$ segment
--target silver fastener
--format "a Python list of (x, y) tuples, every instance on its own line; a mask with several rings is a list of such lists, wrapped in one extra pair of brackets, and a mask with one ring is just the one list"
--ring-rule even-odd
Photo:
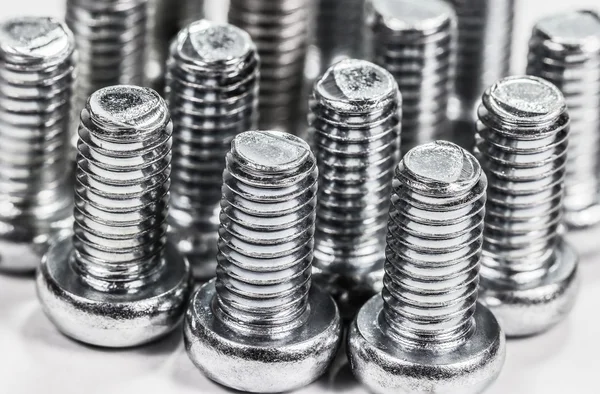
[(256, 43), (261, 62), (260, 75), (259, 125), (261, 129), (274, 129), (283, 131), (294, 132), (301, 112), (299, 102), (302, 98), (303, 74), (308, 43), (308, 32), (310, 12), (313, 8), (312, 0), (230, 0), (229, 22), (247, 31)]
[(0, 22), (0, 140), (0, 246), (0, 270), (15, 273), (33, 272), (37, 268), (52, 236), (68, 229), (72, 222), (72, 194), (69, 181), (70, 165), (67, 155), (70, 149), (69, 117), (74, 75), (74, 55), (75, 43), (71, 32), (64, 24), (52, 18), (40, 17), (19, 17)]
[(200, 288), (191, 299), (184, 326), (184, 336), (188, 355), (201, 371), (214, 381), (238, 390), (257, 392), (284, 392), (307, 385), (323, 374), (334, 357), (340, 341), (341, 324), (337, 307), (329, 295), (310, 283), (318, 173), (315, 159), (307, 144), (299, 138), (283, 132), (250, 131), (240, 134), (233, 140), (223, 177), (223, 193), (219, 245), (217, 278)]
[(400, 128), (402, 100), (393, 76), (382, 68), (366, 61), (351, 59), (340, 62), (330, 68), (315, 85), (309, 118), (309, 140), (317, 159), (319, 170), (319, 181), (314, 270), (316, 280), (329, 289), (338, 301), (343, 316), (351, 317), (365, 300), (381, 290), (389, 199), (395, 167), (400, 159)]
[(557, 86), (565, 97), (571, 120), (565, 181), (564, 218), (568, 226), (576, 228), (586, 227), (600, 222), (600, 104), (600, 15), (591, 11), (570, 11), (544, 18), (535, 25), (530, 43), (527, 73), (544, 78)]
[(434, 140), (445, 132), (447, 124), (447, 108), (452, 82), (454, 62), (454, 46), (456, 38), (456, 19), (453, 9), (443, 0), (370, 0), (368, 4), (368, 24), (371, 29), (369, 43), (372, 47), (375, 62), (389, 71), (396, 79), (403, 99), (402, 140), (402, 151), (405, 152), (416, 145)]
[(175, 241), (182, 253), (188, 257), (196, 279), (205, 280), (212, 278), (215, 274), (222, 178), (225, 167), (225, 157), (231, 146), (231, 142), (238, 133), (255, 128), (258, 114), (258, 90), (259, 66), (256, 48), (248, 34), (235, 26), (202, 20), (193, 23), (181, 31), (172, 45), (168, 68), (166, 96), (174, 123), (173, 174), (170, 220)]
[(189, 269), (187, 263), (174, 246), (166, 242), (169, 197), (172, 125), (166, 104), (154, 90), (130, 86), (115, 86), (99, 90), (90, 97), (81, 116), (76, 174), (74, 235), (60, 238), (49, 248), (37, 276), (37, 292), (45, 313), (63, 333), (85, 343), (108, 347), (122, 347), (143, 344), (172, 331), (180, 323), (189, 295)]
[(349, 358), (353, 374), (374, 393), (479, 393), (497, 377), (504, 362), (505, 337), (497, 321), (487, 308), (477, 303), (477, 294), (487, 180), (476, 159), (460, 147), (449, 142), (440, 141), (418, 146), (407, 153), (397, 168), (391, 201), (383, 294), (375, 296), (363, 306), (350, 328), (348, 343)]
[(485, 223), (480, 300), (492, 310), (509, 336), (532, 335), (545, 330), (562, 320), (573, 306), (577, 288), (577, 254), (558, 233), (562, 218), (564, 185), (569, 120), (563, 95), (554, 85), (540, 78), (528, 76), (503, 78), (485, 92), (480, 108), (475, 153), (488, 177), (489, 183)]

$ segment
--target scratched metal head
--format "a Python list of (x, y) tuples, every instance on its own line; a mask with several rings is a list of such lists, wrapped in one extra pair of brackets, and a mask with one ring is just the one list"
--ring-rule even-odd
[(587, 10), (577, 10), (575, 11), (565, 12), (547, 17), (540, 20), (536, 25), (536, 29), (550, 39), (552, 42), (568, 46), (579, 47), (585, 47), (586, 50), (595, 51), (600, 50), (600, 17), (597, 13)]
[(380, 21), (389, 29), (393, 31), (423, 31), (434, 30), (447, 23), (455, 14), (453, 8), (443, 0), (422, 0), (418, 1), (410, 0), (372, 0), (371, 6), (373, 11), (377, 16)]

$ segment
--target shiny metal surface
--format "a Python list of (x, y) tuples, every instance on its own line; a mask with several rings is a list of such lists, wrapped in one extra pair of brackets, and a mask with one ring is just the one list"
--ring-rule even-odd
[(600, 206), (599, 201), (600, 175), (600, 15), (592, 11), (570, 11), (544, 18), (537, 23), (532, 34), (529, 51), (527, 73), (541, 77), (555, 84), (562, 92), (565, 97), (571, 121), (565, 181), (564, 218), (568, 226), (575, 228), (581, 228), (600, 223)]
[(166, 96), (174, 123), (173, 173), (170, 218), (173, 238), (179, 249), (189, 260), (196, 279), (207, 280), (215, 276), (222, 177), (225, 166), (225, 157), (231, 146), (231, 142), (237, 134), (256, 127), (258, 115), (258, 90), (259, 66), (256, 47), (247, 33), (235, 26), (202, 20), (193, 23), (181, 31), (172, 45), (168, 68)]
[(403, 99), (402, 140), (402, 153), (419, 144), (432, 141), (444, 134), (448, 126), (446, 113), (454, 72), (454, 47), (456, 39), (456, 17), (451, 7), (444, 0), (370, 0), (367, 4), (367, 22), (371, 30), (368, 43), (372, 48), (375, 63), (388, 70), (396, 79)]
[(396, 82), (390, 73), (378, 66), (364, 60), (348, 59), (335, 64), (315, 84), (309, 117), (309, 140), (318, 162), (319, 172), (319, 185), (315, 247), (314, 273), (316, 281), (329, 290), (337, 300), (344, 317), (351, 319), (364, 301), (381, 290), (387, 219), (393, 172), (400, 158), (400, 128), (402, 100)]
[(0, 141), (0, 261), (0, 271), (15, 273), (33, 273), (47, 249), (49, 240), (54, 235), (68, 229), (72, 223), (72, 195), (69, 182), (70, 164), (66, 156), (69, 151), (69, 120), (74, 74), (74, 53), (75, 45), (72, 33), (64, 24), (56, 19), (43, 17), (17, 17), (0, 22)]
[(172, 125), (166, 104), (154, 90), (123, 85), (101, 89), (91, 96), (82, 112), (79, 136), (75, 192), (75, 221), (72, 236), (64, 237), (53, 244), (43, 261), (37, 277), (38, 295), (46, 314), (64, 334), (93, 345), (112, 347), (134, 346), (151, 341), (173, 330), (181, 319), (189, 292), (189, 268), (184, 258), (167, 241), (167, 218), (169, 197)]
[(480, 300), (496, 313), (508, 336), (533, 335), (549, 328), (565, 317), (573, 305), (577, 284), (576, 270), (577, 255), (564, 242), (558, 232), (562, 217), (566, 158), (569, 130), (569, 117), (563, 95), (554, 85), (540, 78), (529, 76), (518, 76), (502, 79), (487, 90), (480, 107), (475, 152), (489, 179), (481, 273), (482, 277)]
[(383, 292), (365, 303), (351, 325), (348, 337), (348, 350), (351, 367), (357, 379), (375, 393), (396, 393), (400, 390), (409, 393), (479, 393), (497, 378), (504, 361), (505, 345), (504, 335), (497, 321), (487, 308), (477, 303), (477, 295), (487, 181), (476, 159), (457, 145), (442, 141), (438, 141), (416, 147), (407, 153), (397, 167), (390, 207)]
[(333, 359), (339, 344), (341, 332), (340, 316), (333, 300), (326, 293), (311, 285), (311, 269), (317, 188), (317, 172), (316, 161), (307, 144), (300, 139), (289, 134), (277, 132), (252, 131), (239, 134), (233, 141), (231, 151), (227, 156), (227, 166), (223, 176), (223, 193), (219, 245), (217, 279), (205, 285), (194, 295), (186, 316), (184, 334), (188, 354), (194, 363), (207, 377), (230, 388), (253, 392), (282, 392), (302, 387), (321, 376)]

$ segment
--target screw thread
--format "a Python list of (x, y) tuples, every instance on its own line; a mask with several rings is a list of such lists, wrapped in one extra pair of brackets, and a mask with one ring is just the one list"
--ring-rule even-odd
[(276, 129), (292, 132), (300, 112), (297, 103), (300, 99), (303, 84), (304, 66), (308, 43), (308, 29), (310, 22), (310, 12), (312, 8), (312, 0), (231, 0), (229, 12), (229, 22), (247, 31), (257, 45), (261, 63), (260, 68), (260, 97), (259, 101), (260, 111), (259, 125), (261, 129)]
[(66, 185), (69, 175), (69, 164), (66, 154), (69, 150), (69, 135), (68, 128), (74, 73), (74, 40), (70, 29), (55, 19), (39, 17), (23, 17), (6, 20), (0, 26), (0, 140), (0, 217), (3, 221), (16, 220), (15, 225), (22, 226), (25, 218), (36, 221), (56, 217), (57, 212), (64, 212), (63, 217), (69, 216), (71, 201)]
[(489, 183), (485, 225), (482, 276), (486, 279), (524, 283), (536, 280), (543, 276), (554, 262), (554, 251), (559, 239), (558, 229), (561, 222), (569, 119), (563, 96), (555, 86), (544, 80), (534, 77), (510, 77), (499, 81), (486, 91), (478, 111), (479, 118), (476, 139), (475, 153), (486, 173)]
[(223, 197), (221, 203), (221, 219), (216, 286), (217, 296), (215, 312), (221, 321), (236, 328), (264, 333), (284, 332), (305, 322), (308, 293), (311, 283), (311, 269), (318, 171), (314, 157), (307, 144), (297, 137), (279, 132), (243, 132), (234, 139), (231, 150), (227, 155), (227, 167), (223, 174)]
[(420, 346), (451, 347), (463, 342), (474, 330), (473, 316), (476, 306), (487, 181), (476, 159), (466, 151), (456, 145), (442, 141), (419, 146), (408, 152), (397, 168), (392, 190), (387, 241), (383, 296), (385, 321), (395, 335), (404, 343), (410, 346)]
[(368, 18), (372, 33), (370, 40), (373, 47), (375, 62), (386, 69), (395, 77), (403, 97), (402, 142), (402, 151), (405, 152), (416, 145), (434, 140), (442, 133), (447, 125), (446, 113), (451, 87), (454, 65), (454, 48), (456, 32), (455, 16), (451, 7), (442, 0), (424, 0), (417, 2), (410, 0), (393, 1), (389, 0), (371, 0), (368, 14)]
[[(600, 171), (600, 17), (592, 11), (576, 11), (545, 18), (535, 26), (530, 42), (527, 73), (544, 78), (557, 86), (565, 97), (571, 120), (565, 182), (565, 218), (567, 223), (575, 225), (594, 219), (584, 214), (586, 209), (598, 205), (600, 182), (598, 175)], [(579, 31), (574, 37), (572, 31)]]
[(90, 285), (101, 290), (134, 290), (152, 281), (164, 266), (163, 253), (166, 242), (168, 203), (169, 198), (172, 124), (170, 120), (167, 106), (157, 93), (150, 89), (131, 86), (116, 86), (102, 89), (92, 94), (82, 112), (79, 133), (75, 191), (74, 256), (75, 267)]

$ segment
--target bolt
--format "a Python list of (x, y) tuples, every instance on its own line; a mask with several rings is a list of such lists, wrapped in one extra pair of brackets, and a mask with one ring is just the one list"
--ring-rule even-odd
[(449, 142), (439, 141), (416, 147), (406, 154), (396, 170), (391, 201), (387, 241), (384, 286), (381, 296), (372, 297), (362, 308), (350, 327), (348, 345), (351, 368), (358, 379), (375, 393), (479, 393), (497, 377), (504, 362), (505, 337), (497, 321), (488, 309), (477, 302), (477, 294), (487, 180), (476, 159), (460, 147)]
[(600, 15), (591, 11), (571, 11), (542, 19), (535, 27), (530, 41), (529, 58), (527, 73), (546, 79), (556, 85), (562, 92), (565, 97), (571, 121), (565, 181), (564, 216), (565, 221), (570, 227), (579, 228), (590, 226), (600, 222), (600, 206), (599, 202), (600, 182), (600, 104)]
[(229, 22), (247, 31), (256, 43), (261, 62), (260, 73), (259, 126), (263, 129), (275, 129), (283, 131), (294, 132), (300, 116), (299, 105), (303, 84), (304, 66), (308, 43), (308, 30), (313, 0), (231, 0), (229, 11)]
[(171, 244), (166, 241), (170, 175), (172, 125), (166, 104), (154, 90), (132, 86), (114, 86), (99, 90), (90, 97), (81, 115), (76, 173), (74, 234), (57, 239), (45, 256), (37, 276), (37, 292), (45, 313), (63, 333), (85, 343), (108, 347), (134, 346), (151, 341), (173, 330), (181, 321), (189, 293), (189, 269), (185, 260)]
[(374, 294), (381, 290), (389, 199), (395, 168), (400, 158), (400, 144), (401, 96), (393, 76), (382, 68), (366, 61), (349, 59), (340, 62), (329, 69), (315, 85), (309, 118), (309, 139), (317, 158), (319, 170), (319, 184), (314, 267), (315, 279), (332, 293), (338, 301), (344, 317), (353, 317), (358, 307)]
[(201, 371), (214, 381), (234, 389), (253, 392), (284, 392), (304, 386), (320, 377), (334, 358), (340, 341), (341, 329), (340, 317), (335, 303), (327, 293), (311, 285), (311, 269), (318, 172), (315, 159), (308, 146), (302, 139), (286, 133), (271, 131), (248, 131), (236, 136), (227, 157), (227, 167), (223, 174), (223, 191), (219, 245), (217, 277), (199, 289), (192, 297), (184, 325), (184, 337), (188, 355)]
[(69, 161), (65, 158), (69, 148), (69, 124), (70, 102), (74, 77), (74, 55), (75, 43), (71, 32), (64, 24), (52, 18), (40, 17), (18, 17), (0, 22), (0, 139), (0, 234), (2, 249), (0, 257), (0, 271), (12, 273), (33, 273), (46, 250), (50, 239), (58, 233), (63, 232), (72, 224), (72, 196), (69, 190)]
[(389, 71), (397, 81), (403, 98), (402, 141), (401, 151), (405, 152), (416, 145), (433, 140), (444, 132), (447, 122), (446, 111), (450, 92), (453, 73), (453, 48), (456, 35), (456, 23), (454, 11), (444, 0), (369, 0), (367, 13), (368, 23), (371, 30), (370, 44), (374, 53), (375, 62)]
[(495, 314), (508, 336), (520, 336), (536, 334), (545, 330), (562, 320), (573, 306), (577, 288), (577, 254), (560, 236), (558, 230), (561, 223), (569, 120), (563, 95), (554, 85), (540, 78), (528, 76), (518, 76), (502, 79), (487, 90), (479, 108), (479, 118), (475, 152), (489, 180), (484, 236), (480, 298)]
[(168, 85), (166, 94), (174, 124), (173, 175), (170, 222), (178, 248), (190, 261), (196, 279), (207, 280), (215, 275), (221, 189), (225, 158), (234, 137), (243, 131), (255, 128), (257, 117), (259, 64), (255, 46), (247, 33), (235, 26), (202, 20), (193, 23), (181, 31), (173, 43), (168, 64)]

